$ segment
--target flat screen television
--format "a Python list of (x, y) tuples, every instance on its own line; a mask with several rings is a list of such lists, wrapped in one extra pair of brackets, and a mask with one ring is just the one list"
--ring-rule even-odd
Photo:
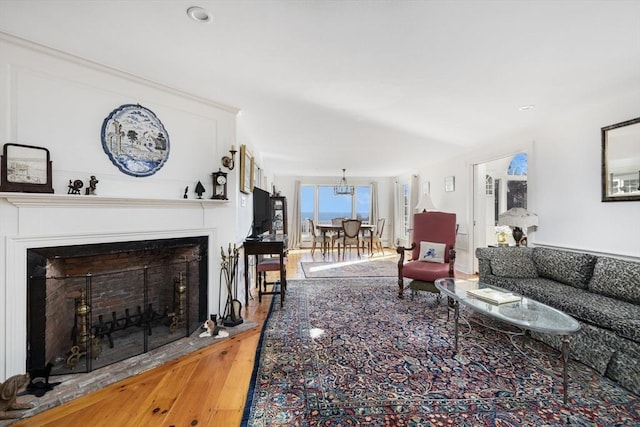
[(253, 191), (253, 221), (251, 237), (256, 238), (266, 233), (271, 231), (271, 209), (270, 194), (266, 191), (259, 188), (255, 187)]

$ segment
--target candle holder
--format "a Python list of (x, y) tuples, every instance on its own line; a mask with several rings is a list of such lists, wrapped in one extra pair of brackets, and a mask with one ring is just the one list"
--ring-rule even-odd
[(231, 156), (232, 157), (226, 156), (222, 157), (222, 165), (230, 170), (233, 170), (235, 166), (235, 155), (237, 152), (236, 148), (235, 150), (235, 145), (232, 145), (230, 152)]

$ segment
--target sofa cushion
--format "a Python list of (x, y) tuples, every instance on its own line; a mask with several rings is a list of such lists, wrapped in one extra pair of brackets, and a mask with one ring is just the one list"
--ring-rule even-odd
[(518, 292), (526, 296), (560, 310), (577, 319), (615, 332), (620, 336), (640, 342), (640, 306), (583, 290), (543, 278), (518, 280)]
[(538, 277), (532, 257), (532, 252), (530, 248), (516, 247), (511, 248), (503, 248), (490, 260), (492, 273), (496, 276), (500, 277), (521, 278), (534, 278)]
[(594, 274), (588, 285), (588, 289), (592, 292), (619, 299), (636, 304), (640, 304), (640, 263), (607, 257), (598, 257), (594, 270)]
[(537, 247), (533, 249), (533, 259), (538, 275), (541, 277), (547, 278), (579, 288), (586, 289), (589, 281), (591, 279), (596, 261), (596, 257), (591, 254), (571, 252), (554, 249)]
[(439, 278), (445, 277), (449, 277), (449, 265), (445, 264), (416, 261), (409, 261), (403, 265), (402, 274), (403, 277), (428, 282), (432, 282)]

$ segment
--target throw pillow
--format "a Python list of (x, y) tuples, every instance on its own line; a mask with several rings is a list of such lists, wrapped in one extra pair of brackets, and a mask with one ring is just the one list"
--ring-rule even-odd
[(603, 295), (619, 299), (636, 304), (640, 304), (640, 277), (640, 263), (633, 261), (600, 256), (597, 260), (592, 278), (588, 285), (588, 290)]
[(446, 244), (430, 242), (422, 241), (420, 244), (420, 248), (419, 261), (431, 262), (438, 263), (444, 263), (445, 257)]
[(566, 251), (555, 249), (539, 247), (533, 248), (533, 259), (539, 276), (550, 279), (582, 289), (587, 289), (587, 284), (592, 276), (596, 261), (596, 257), (590, 254)]
[(493, 274), (498, 277), (521, 278), (536, 278), (538, 275), (532, 257), (532, 253), (530, 248), (520, 247), (513, 247), (511, 248), (500, 248), (495, 253), (494, 257), (490, 261), (491, 269)]

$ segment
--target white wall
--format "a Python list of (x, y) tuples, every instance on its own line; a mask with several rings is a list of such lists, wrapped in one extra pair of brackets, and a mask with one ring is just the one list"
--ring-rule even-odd
[[(529, 153), (528, 196), (528, 209), (538, 214), (540, 224), (529, 240), (530, 244), (546, 245), (626, 257), (640, 257), (640, 228), (636, 225), (640, 214), (640, 201), (601, 203), (601, 127), (631, 119), (640, 116), (640, 91), (636, 90), (589, 105), (578, 110), (568, 111), (565, 115), (547, 120), (542, 124), (501, 139), (481, 149), (448, 161), (425, 166), (420, 172), (420, 182), (431, 181), (431, 197), (438, 209), (457, 213), (461, 232), (468, 232), (470, 239), (473, 234), (472, 171), (474, 163), (486, 162), (522, 151)], [(466, 272), (473, 271), (473, 246), (471, 240), (468, 248), (458, 248), (457, 269)], [(446, 175), (456, 175), (456, 192), (444, 193), (443, 182)]]
[[(221, 158), (235, 142), (236, 110), (186, 93), (0, 33), (0, 145), (8, 142), (46, 147), (51, 153), (54, 195), (51, 199), (18, 200), (10, 193), (0, 193), (0, 285), (2, 295), (0, 315), (0, 379), (24, 371), (23, 343), (26, 332), (25, 315), (26, 305), (16, 308), (13, 298), (26, 295), (26, 278), (20, 266), (24, 265), (24, 248), (28, 245), (38, 246), (46, 242), (87, 241), (88, 237), (104, 239), (108, 236), (116, 241), (133, 240), (155, 235), (163, 238), (196, 234), (209, 236), (209, 313), (218, 313), (220, 247), (239, 241), (236, 209), (240, 204), (238, 185), (238, 166), (229, 175), (229, 202), (207, 200), (197, 203), (193, 189), (200, 180), (207, 190), (204, 197), (208, 199), (212, 193), (211, 173), (221, 167)], [(139, 103), (154, 112), (166, 128), (170, 141), (170, 154), (164, 166), (153, 176), (138, 178), (121, 173), (111, 162), (103, 150), (100, 135), (103, 120), (118, 106)], [(68, 180), (80, 179), (86, 184), (91, 175), (98, 177), (97, 196), (66, 196)], [(183, 200), (184, 188), (189, 186), (189, 200)]]
[[(235, 110), (188, 94), (92, 63), (7, 36), (0, 33), (0, 70), (2, 97), (0, 136), (3, 142), (12, 142), (46, 147), (50, 150), (53, 163), (53, 186), (57, 193), (66, 193), (69, 179), (81, 179), (86, 182), (91, 174), (99, 178), (98, 194), (106, 196), (160, 198), (181, 198), (186, 185), (190, 187), (189, 197), (194, 198), (193, 188), (199, 179), (211, 195), (211, 173), (221, 166), (221, 158), (235, 141)], [(103, 121), (115, 108), (127, 103), (140, 104), (152, 110), (164, 124), (170, 139), (170, 153), (167, 162), (157, 173), (149, 177), (133, 177), (120, 172), (111, 162), (102, 149), (100, 134)], [(235, 173), (230, 179), (235, 183)]]

